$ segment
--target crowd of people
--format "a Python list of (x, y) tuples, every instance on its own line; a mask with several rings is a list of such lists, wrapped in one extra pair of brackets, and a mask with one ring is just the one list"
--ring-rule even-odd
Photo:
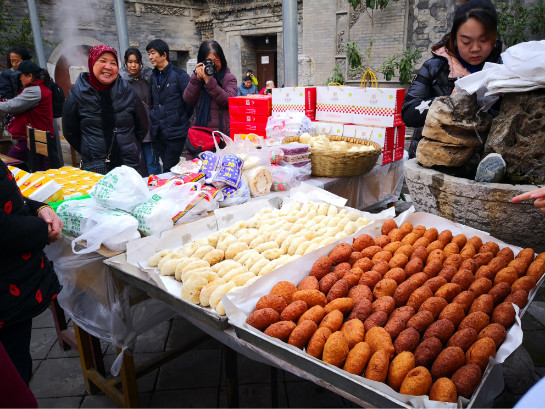
[[(258, 94), (258, 79), (249, 69), (240, 86), (229, 68), (222, 47), (214, 40), (203, 41), (198, 51), (196, 69), (190, 74), (170, 62), (168, 44), (157, 38), (145, 47), (153, 69), (144, 66), (141, 52), (136, 48), (127, 48), (121, 65), (116, 49), (101, 44), (90, 49), (88, 60), (88, 72), (81, 73), (70, 90), (64, 105), (62, 120), (64, 138), (81, 155), (81, 168), (105, 174), (115, 167), (122, 165), (133, 167), (143, 176), (169, 171), (186, 151), (190, 127), (203, 127), (229, 134), (229, 96)], [(7, 353), (24, 382), (28, 384), (31, 373), (31, 361), (29, 349), (32, 318), (42, 312), (61, 289), (51, 266), (43, 252), (44, 247), (60, 237), (63, 225), (52, 209), (44, 204), (23, 198), (8, 168), (0, 161), (0, 282), (4, 290), (0, 294), (0, 352)], [(432, 58), (425, 62), (409, 88), (402, 109), (402, 117), (405, 124), (415, 128), (409, 154), (414, 157), (430, 103), (435, 97), (452, 94), (456, 79), (481, 70), (486, 61), (500, 62), (501, 44), (497, 38), (498, 16), (490, 0), (469, 0), (457, 8), (450, 32), (432, 48)], [(8, 52), (8, 68), (0, 74), (0, 112), (11, 115), (7, 129), (15, 142), (8, 156), (27, 161), (26, 126), (55, 133), (49, 74), (32, 61), (29, 51), (21, 47), (13, 47)], [(545, 214), (545, 187), (512, 198), (513, 203), (533, 199), (536, 207)], [(270, 79), (259, 94), (270, 94), (275, 85)], [(55, 162), (43, 160), (40, 167), (55, 167)]]

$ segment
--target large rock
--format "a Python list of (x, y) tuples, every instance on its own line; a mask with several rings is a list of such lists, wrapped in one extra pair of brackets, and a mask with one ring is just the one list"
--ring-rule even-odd
[(485, 145), (485, 154), (496, 152), (501, 154), (507, 165), (504, 181), (511, 183), (522, 183), (541, 184), (545, 183), (545, 88), (535, 91), (524, 93), (505, 94), (502, 101), (500, 113), (494, 120)]
[(427, 167), (436, 166), (457, 167), (463, 165), (472, 155), (482, 147), (482, 142), (486, 139), (491, 123), (491, 116), (484, 112), (477, 115), (479, 108), (476, 99), (476, 95), (470, 95), (464, 92), (458, 92), (451, 95), (436, 98), (430, 107), (422, 133), (424, 137), (419, 143), (416, 154), (417, 158), (422, 165)]

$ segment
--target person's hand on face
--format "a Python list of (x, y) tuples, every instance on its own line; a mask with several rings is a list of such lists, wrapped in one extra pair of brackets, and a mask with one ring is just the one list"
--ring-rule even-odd
[(60, 238), (62, 234), (63, 224), (62, 220), (59, 217), (50, 207), (44, 207), (38, 212), (38, 216), (48, 223), (48, 245), (54, 242)]
[(93, 73), (99, 82), (105, 85), (109, 85), (113, 83), (117, 78), (119, 69), (116, 58), (113, 54), (109, 52), (105, 52), (98, 58), (93, 67)]

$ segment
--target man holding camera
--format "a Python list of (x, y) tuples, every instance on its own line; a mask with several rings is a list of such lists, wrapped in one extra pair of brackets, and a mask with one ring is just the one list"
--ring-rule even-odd
[(183, 152), (187, 137), (191, 112), (191, 108), (183, 99), (183, 94), (189, 82), (190, 78), (186, 71), (169, 63), (169, 47), (163, 40), (157, 39), (150, 42), (146, 47), (150, 61), (154, 67), (150, 81), (152, 99), (153, 105), (150, 110), (151, 134), (156, 144), (158, 152), (163, 164), (163, 171), (168, 171), (178, 163)]
[(257, 88), (252, 82), (252, 78), (248, 76), (246, 76), (243, 80), (242, 84), (238, 87), (238, 96), (245, 96), (253, 94), (258, 94), (258, 92)]

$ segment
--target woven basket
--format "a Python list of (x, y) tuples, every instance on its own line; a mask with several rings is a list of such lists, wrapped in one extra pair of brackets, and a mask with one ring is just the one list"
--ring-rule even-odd
[[(330, 141), (344, 141), (348, 143), (349, 148), (358, 145), (366, 145), (375, 147), (375, 150), (360, 152), (351, 152), (341, 151), (323, 150), (312, 148), (310, 150), (311, 167), (313, 176), (332, 177), (346, 177), (360, 175), (367, 173), (374, 167), (381, 152), (381, 147), (377, 143), (357, 138), (330, 135), (326, 135)], [(299, 142), (299, 136), (284, 138), (283, 143)]]

